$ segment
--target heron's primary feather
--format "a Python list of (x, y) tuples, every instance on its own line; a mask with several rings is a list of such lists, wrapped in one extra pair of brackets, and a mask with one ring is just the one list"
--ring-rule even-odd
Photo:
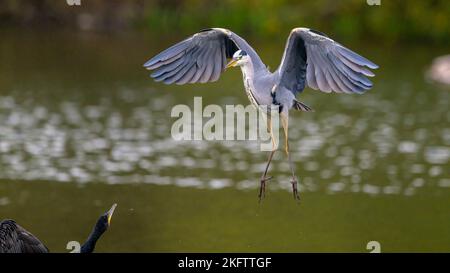
[(256, 53), (243, 39), (229, 30), (216, 28), (204, 30), (174, 45), (160, 53), (145, 63), (144, 67), (155, 71), (150, 75), (157, 81), (162, 81), (167, 84), (175, 83), (180, 84), (201, 82), (201, 83), (217, 81), (226, 66), (226, 59), (231, 57), (238, 49), (248, 50), (253, 57), (259, 59)]
[(231, 58), (236, 51), (240, 49), (246, 51), (252, 60), (255, 69), (265, 67), (258, 55), (254, 50), (246, 41), (236, 34), (229, 30), (220, 28), (212, 28), (203, 30), (161, 52), (143, 65), (149, 70), (155, 70), (150, 76), (156, 81), (161, 81), (167, 84), (177, 83), (178, 84), (195, 83), (199, 82), (204, 83), (217, 81), (224, 70), (226, 65), (226, 59)]
[(375, 74), (368, 69), (375, 69), (379, 67), (369, 60), (350, 50), (319, 32), (304, 28), (297, 28), (292, 30), (287, 42), (281, 64), (278, 70), (281, 85), (295, 93), (302, 91), (306, 85), (314, 89), (329, 93), (329, 92), (346, 93), (363, 93), (372, 87), (372, 82), (366, 77), (371, 77)]

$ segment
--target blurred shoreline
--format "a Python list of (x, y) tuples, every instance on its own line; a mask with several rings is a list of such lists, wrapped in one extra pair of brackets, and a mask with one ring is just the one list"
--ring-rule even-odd
[(390, 41), (391, 43), (446, 44), (450, 43), (450, 21), (447, 16), (450, 12), (450, 2), (442, 0), (438, 1), (418, 1), (405, 3), (382, 1), (380, 6), (370, 6), (363, 0), (350, 0), (337, 2), (330, 0), (306, 1), (238, 1), (232, 0), (218, 1), (150, 0), (123, 1), (113, 0), (80, 0), (80, 6), (69, 6), (66, 1), (46, 0), (27, 1), (23, 0), (2, 0), (0, 4), (0, 28), (27, 29), (70, 29), (75, 31), (98, 32), (119, 32), (132, 31), (157, 33), (167, 35), (178, 36), (182, 33), (191, 33), (200, 29), (217, 26), (229, 28), (242, 35), (260, 37), (264, 39), (279, 39), (293, 27), (306, 26), (331, 34), (336, 37), (344, 37), (348, 40), (356, 40), (368, 42)]

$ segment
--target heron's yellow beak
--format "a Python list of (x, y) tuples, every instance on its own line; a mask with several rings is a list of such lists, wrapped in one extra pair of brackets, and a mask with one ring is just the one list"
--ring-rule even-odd
[(227, 69), (231, 67), (235, 67), (237, 63), (237, 60), (233, 59), (226, 65), (225, 69), (226, 68)]
[(113, 205), (109, 211), (107, 213), (108, 225), (110, 225), (111, 219), (115, 209), (117, 205), (118, 204), (113, 204)]

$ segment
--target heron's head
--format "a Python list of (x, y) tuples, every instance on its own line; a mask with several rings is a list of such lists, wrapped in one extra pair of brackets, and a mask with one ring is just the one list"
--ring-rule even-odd
[(227, 64), (226, 68), (238, 66), (242, 66), (249, 62), (249, 57), (247, 53), (246, 52), (242, 50), (239, 50), (234, 53), (231, 61)]
[(108, 228), (110, 225), (112, 216), (117, 205), (118, 204), (114, 204), (109, 211), (108, 211), (101, 215), (97, 222), (95, 226), (95, 230), (101, 234), (105, 232)]

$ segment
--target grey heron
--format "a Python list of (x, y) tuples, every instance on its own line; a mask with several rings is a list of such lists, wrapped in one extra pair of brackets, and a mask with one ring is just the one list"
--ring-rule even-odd
[[(49, 249), (36, 237), (24, 228), (17, 224), (14, 220), (7, 219), (0, 222), (0, 253), (48, 253)], [(93, 252), (97, 241), (108, 228), (110, 225), (112, 216), (117, 205), (118, 204), (114, 204), (109, 211), (101, 215), (85, 243), (81, 246), (80, 253), (91, 253)]]
[[(373, 77), (374, 73), (369, 69), (378, 69), (377, 65), (333, 40), (321, 32), (306, 28), (294, 28), (288, 37), (281, 63), (275, 72), (271, 73), (256, 52), (245, 40), (230, 30), (221, 28), (212, 28), (203, 30), (172, 46), (158, 54), (145, 63), (144, 67), (149, 70), (154, 70), (150, 76), (156, 81), (168, 84), (204, 83), (217, 81), (225, 68), (239, 66), (242, 70), (245, 89), (251, 103), (257, 107), (262, 106), (278, 106), (285, 139), (285, 152), (288, 158), (292, 178), (291, 181), (294, 198), (299, 199), (297, 187), (297, 180), (289, 151), (288, 132), (289, 110), (311, 111), (310, 107), (296, 99), (296, 95), (302, 92), (306, 86), (328, 93), (334, 92), (338, 93), (361, 94), (372, 87), (372, 82), (366, 77)], [(265, 193), (265, 183), (270, 179), (267, 175), (276, 148), (275, 145), (270, 154), (260, 181), (259, 196), (260, 201)], [(268, 122), (268, 128), (272, 133), (272, 123), (269, 117)], [(227, 58), (231, 60), (227, 65)]]

